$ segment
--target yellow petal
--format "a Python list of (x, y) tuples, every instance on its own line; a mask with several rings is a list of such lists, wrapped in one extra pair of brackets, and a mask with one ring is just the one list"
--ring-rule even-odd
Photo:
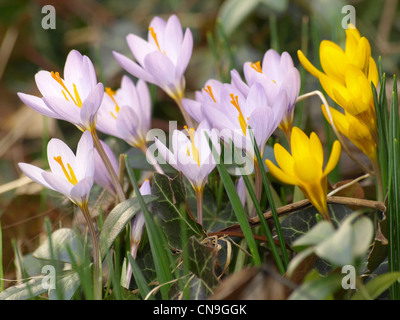
[(327, 94), (338, 104), (343, 108), (346, 109), (349, 107), (352, 107), (351, 95), (349, 93), (346, 87), (337, 81), (324, 75), (320, 77), (320, 81), (321, 85)]
[(310, 152), (310, 143), (309, 139), (305, 133), (300, 129), (297, 127), (293, 127), (291, 137), (291, 146), (292, 156), (294, 160), (294, 162), (298, 162), (298, 160), (297, 159), (309, 154)]
[(293, 166), (294, 168), (294, 162), (292, 157), (288, 151), (279, 144), (277, 142), (274, 146), (274, 152), (277, 163), (283, 172), (291, 176), (294, 176), (294, 171)]
[(297, 51), (298, 57), (300, 62), (307, 71), (315, 77), (318, 78), (322, 75), (324, 74), (314, 66), (305, 56), (300, 49)]
[(285, 173), (279, 168), (269, 160), (267, 159), (265, 162), (271, 174), (277, 179), (282, 182), (286, 184), (295, 185), (297, 185), (298, 181), (293, 177), (290, 176)]
[(327, 204), (326, 200), (327, 194), (327, 181), (326, 176), (320, 180), (314, 183), (300, 186), (301, 191), (303, 192), (306, 197), (313, 205), (324, 218), (329, 220), (329, 213), (327, 209)]
[(323, 148), (321, 142), (319, 138), (316, 134), (315, 132), (312, 132), (310, 136), (310, 150), (315, 159), (318, 163), (319, 167), (321, 167), (322, 169), (324, 156), (323, 152)]
[(321, 66), (324, 71), (328, 77), (332, 78), (339, 82), (343, 84), (344, 82), (344, 77), (347, 66), (350, 62), (342, 49), (338, 45), (331, 41), (323, 40), (320, 45), (320, 58)]
[(356, 50), (352, 58), (351, 62), (355, 67), (359, 68), (362, 72), (366, 74), (368, 70), (369, 59), (371, 55), (371, 48), (368, 40), (364, 37), (362, 37), (358, 43), (357, 49)]
[[(335, 126), (339, 132), (346, 136), (347, 136), (348, 128), (348, 122), (346, 116), (342, 113), (335, 109), (331, 107), (329, 107)], [(324, 115), (328, 122), (330, 122), (326, 109), (324, 105), (322, 105), (321, 108)]]
[(370, 56), (369, 63), (369, 68), (367, 78), (368, 76), (368, 81), (373, 83), (376, 88), (377, 88), (379, 79), (379, 76), (377, 66), (374, 59), (371, 57)]
[(360, 35), (357, 29), (352, 29), (348, 28), (350, 29), (345, 30), (346, 34), (346, 38), (345, 53), (346, 55), (349, 59), (351, 61), (355, 53), (360, 39)]
[(337, 139), (333, 144), (330, 156), (327, 164), (323, 173), (324, 176), (328, 175), (336, 166), (339, 160), (341, 152), (341, 145)]
[(322, 175), (322, 167), (313, 155), (309, 153), (310, 154), (303, 154), (302, 156), (295, 159), (294, 167), (294, 171), (297, 179), (299, 179), (302, 183), (306, 184), (310, 184), (321, 179)]

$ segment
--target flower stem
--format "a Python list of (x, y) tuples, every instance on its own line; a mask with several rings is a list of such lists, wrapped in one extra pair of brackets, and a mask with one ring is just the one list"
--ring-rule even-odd
[(116, 173), (113, 168), (109, 159), (106, 154), (104, 149), (98, 137), (96, 130), (91, 130), (91, 132), (93, 140), (94, 145), (97, 150), (107, 169), (109, 173), (115, 189), (116, 191), (117, 197), (120, 202), (124, 201), (126, 198)]
[(196, 189), (195, 191), (196, 195), (197, 205), (197, 218), (198, 222), (202, 227), (203, 223), (203, 189), (199, 190)]
[(82, 211), (88, 227), (92, 242), (93, 246), (93, 250), (94, 272), (94, 294), (95, 300), (102, 300), (102, 293), (101, 289), (102, 285), (102, 277), (100, 269), (101, 265), (100, 251), (99, 244), (93, 224), (91, 218), (88, 208), (88, 204), (86, 200), (80, 207)]

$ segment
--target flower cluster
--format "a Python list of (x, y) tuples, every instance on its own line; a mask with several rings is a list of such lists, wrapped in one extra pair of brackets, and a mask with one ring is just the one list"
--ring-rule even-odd
[[(309, 139), (299, 128), (293, 127), (294, 108), (300, 92), (300, 75), (287, 51), (280, 54), (272, 49), (267, 50), (261, 62), (248, 61), (243, 64), (243, 79), (238, 70), (231, 70), (231, 83), (224, 83), (215, 79), (206, 80), (203, 88), (195, 93), (193, 99), (185, 96), (185, 72), (192, 54), (193, 38), (189, 28), (184, 33), (178, 17), (173, 15), (166, 21), (157, 16), (150, 22), (147, 41), (131, 33), (127, 37), (127, 43), (136, 61), (114, 51), (114, 56), (122, 68), (138, 79), (136, 84), (127, 76), (122, 77), (120, 88), (114, 90), (98, 83), (94, 66), (89, 58), (74, 50), (69, 53), (64, 68), (63, 77), (57, 72), (40, 71), (34, 76), (42, 98), (19, 92), (20, 99), (32, 109), (44, 115), (72, 123), (84, 133), (78, 148), (77, 161), (67, 152), (64, 145), (57, 150), (59, 154), (55, 155), (53, 139), (49, 144), (49, 163), (52, 173), (48, 173), (26, 164), (20, 164), (21, 169), (30, 177), (45, 186), (63, 193), (81, 207), (87, 200), (93, 180), (121, 201), (126, 198), (118, 179), (119, 169), (117, 160), (109, 147), (97, 137), (97, 131), (116, 137), (148, 154), (146, 135), (151, 128), (152, 103), (147, 83), (155, 84), (165, 91), (178, 105), (186, 122), (185, 130), (172, 132), (171, 152), (163, 141), (154, 140), (160, 156), (188, 179), (197, 195), (201, 196), (208, 177), (215, 167), (222, 152), (221, 145), (232, 145), (243, 152), (255, 163), (254, 147), (263, 155), (266, 144), (273, 133), (279, 128), (287, 139), (292, 149), (292, 156), (280, 144), (275, 145), (275, 156), (280, 169), (267, 159), (266, 163), (272, 175), (283, 182), (297, 185), (325, 218), (329, 218), (326, 203), (327, 175), (338, 162), (341, 148), (339, 142), (334, 143), (330, 160), (323, 171), (323, 152), (319, 138), (313, 132)], [(372, 160), (376, 159), (377, 132), (374, 105), (369, 83), (378, 84), (378, 74), (369, 43), (354, 27), (350, 26), (346, 33), (346, 46), (344, 50), (331, 41), (321, 41), (320, 55), (323, 72), (314, 67), (301, 51), (297, 52), (300, 62), (311, 74), (318, 78), (326, 93), (343, 109), (344, 114), (329, 106), (321, 107), (326, 119), (348, 138)], [(198, 221), (202, 224), (202, 208), (198, 208)], [(155, 167), (158, 172), (164, 172), (156, 162)], [(82, 147), (92, 151), (82, 152)]]

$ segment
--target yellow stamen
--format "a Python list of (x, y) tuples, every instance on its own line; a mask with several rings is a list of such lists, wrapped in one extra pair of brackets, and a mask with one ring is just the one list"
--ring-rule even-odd
[[(198, 165), (200, 168), (199, 152), (196, 146), (195, 145), (194, 139), (195, 129), (193, 128), (188, 129), (188, 127), (186, 126), (184, 126), (185, 129), (189, 134), (191, 142), (192, 152), (192, 157), (194, 160)], [(187, 153), (190, 157), (190, 152), (188, 147), (187, 149)]]
[(74, 96), (73, 96), (65, 85), (58, 72), (55, 72), (51, 71), (51, 75), (53, 79), (57, 81), (62, 87), (65, 90), (62, 90), (62, 92), (66, 100), (69, 101), (66, 94), (67, 93), (74, 103), (74, 104), (80, 108), (82, 107), (82, 102), (78, 92), (75, 84), (73, 84), (75, 99)]
[(251, 62), (251, 67), (255, 70), (260, 73), (262, 73), (262, 70), (260, 61), (258, 61), (255, 63)]
[[(114, 97), (115, 93), (115, 91), (108, 87), (105, 88), (106, 94), (108, 94), (112, 100), (115, 104), (115, 110), (117, 114), (119, 113), (120, 109), (120, 108)], [(112, 113), (114, 112), (110, 112), (113, 118), (116, 119), (118, 118)]]
[(211, 98), (212, 98), (215, 103), (216, 101), (216, 100), (213, 94), (213, 93), (212, 89), (210, 85), (208, 85), (204, 88), (203, 89), (204, 91), (208, 93)]
[(64, 165), (62, 160), (61, 156), (56, 156), (58, 157), (54, 157), (54, 159), (61, 167), (65, 176), (70, 183), (74, 185), (76, 185), (78, 182), (73, 170), (69, 163), (67, 163), (68, 171), (67, 170)]
[(149, 29), (150, 33), (156, 44), (159, 50), (161, 51), (157, 38), (157, 36), (156, 32), (155, 32), (153, 27), (149, 27)]
[(238, 99), (238, 95), (234, 96), (234, 94), (230, 94), (230, 97), (233, 99), (230, 101), (235, 108), (236, 108), (239, 113), (238, 119), (243, 133), (246, 137), (247, 125), (247, 123), (241, 110), (239, 104)]

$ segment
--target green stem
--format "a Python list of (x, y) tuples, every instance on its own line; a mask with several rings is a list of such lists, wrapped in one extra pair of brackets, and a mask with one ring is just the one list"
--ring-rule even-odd
[(196, 197), (197, 203), (197, 218), (198, 222), (202, 227), (203, 223), (203, 189), (199, 190), (195, 190)]
[(99, 243), (96, 234), (91, 218), (88, 207), (88, 203), (84, 202), (80, 207), (83, 213), (83, 215), (87, 224), (91, 238), (93, 246), (93, 250), (94, 272), (93, 276), (94, 278), (94, 296), (95, 300), (102, 300), (102, 290), (101, 292), (102, 284), (102, 276), (100, 271), (101, 263)]
[(109, 173), (117, 195), (119, 201), (121, 202), (125, 200), (126, 200), (126, 198), (116, 173), (113, 168), (109, 159), (103, 147), (97, 134), (96, 130), (91, 130), (94, 145), (105, 165), (107, 170)]

